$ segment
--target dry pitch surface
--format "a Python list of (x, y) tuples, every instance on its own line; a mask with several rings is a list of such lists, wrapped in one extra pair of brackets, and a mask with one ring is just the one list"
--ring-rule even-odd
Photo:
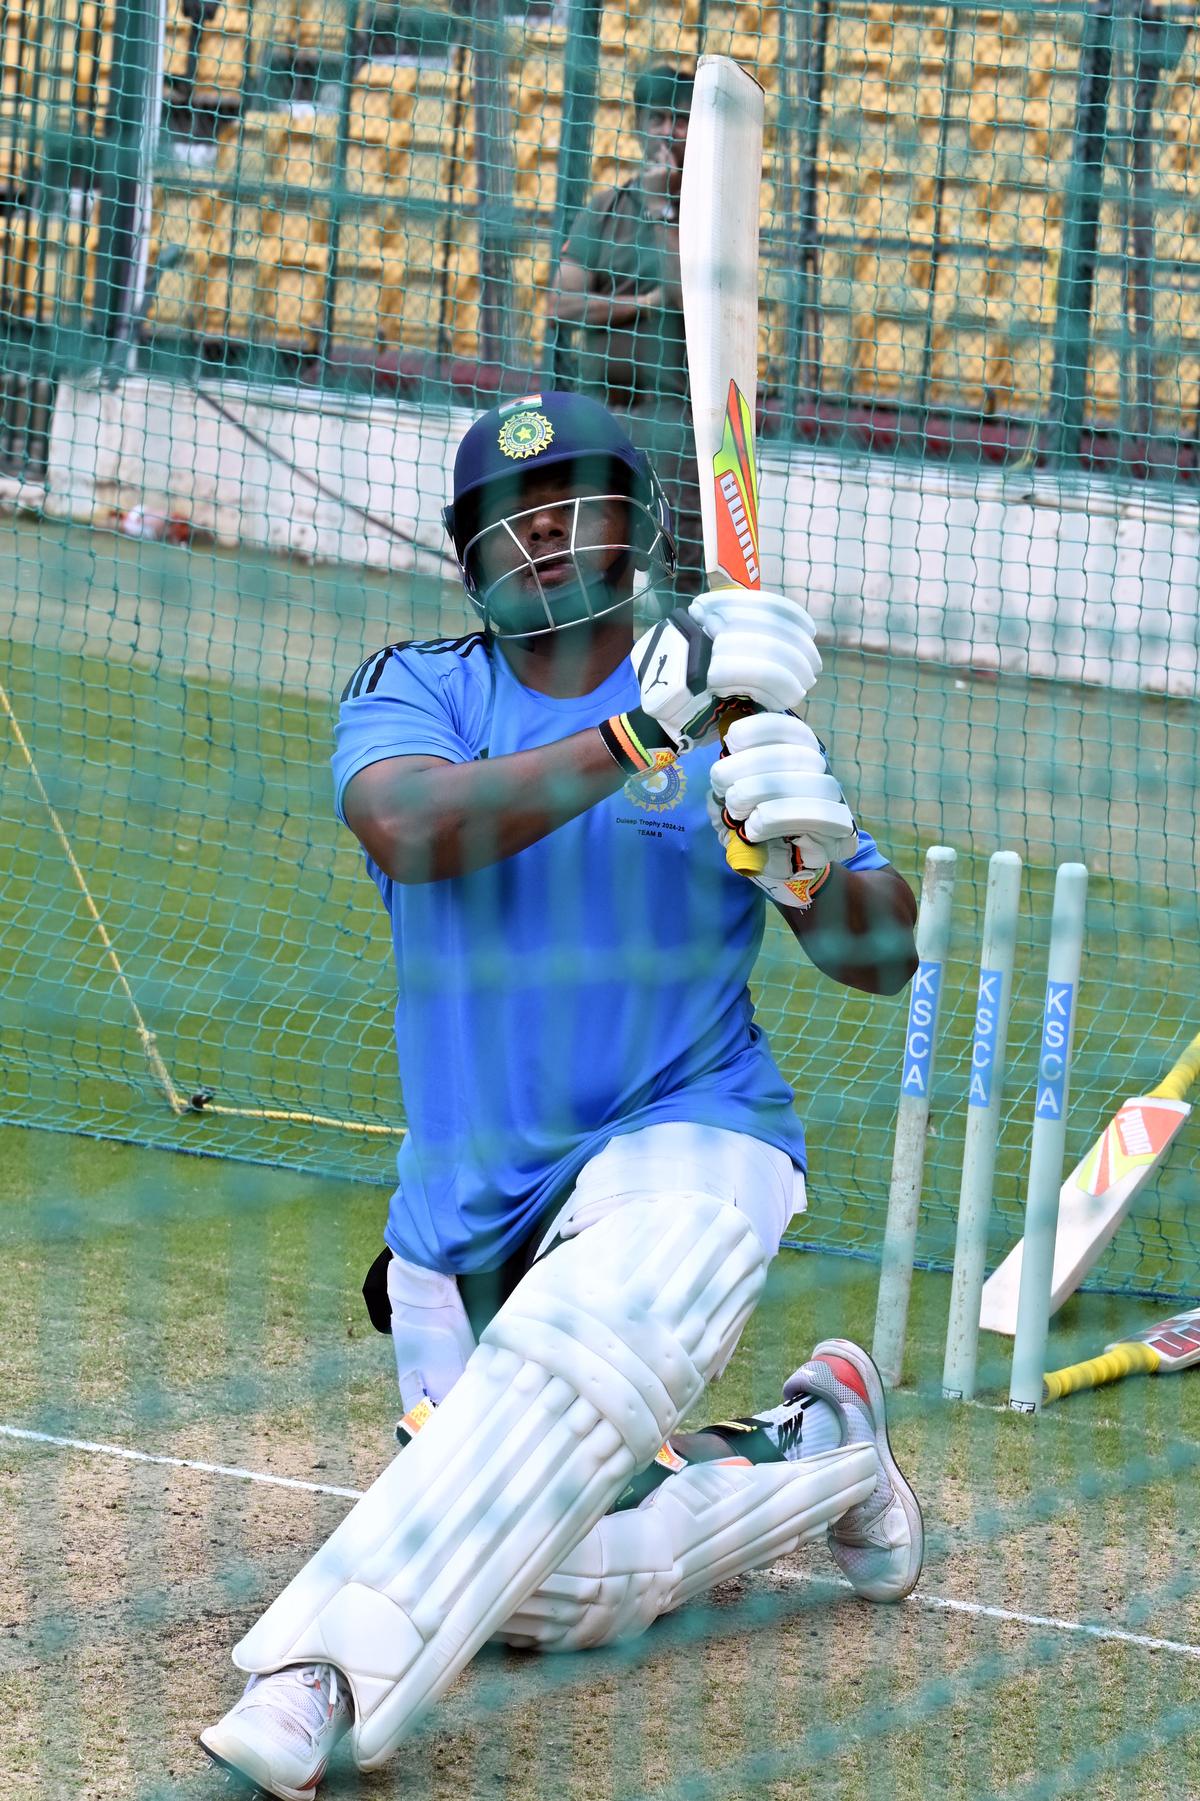
[[(1195, 1471), (1200, 1454), (1200, 1374), (1079, 1397), (1033, 1423), (982, 1408), (945, 1409), (934, 1397), (947, 1282), (917, 1277), (908, 1388), (896, 1399), (894, 1441), (926, 1504), (931, 1546), (920, 1598), (896, 1610), (874, 1610), (827, 1583), (831, 1567), (820, 1545), (656, 1627), (630, 1651), (553, 1659), (486, 1653), (390, 1770), (366, 1779), (339, 1763), (322, 1795), (462, 1797), (1006, 1796), (1177, 1797), (1200, 1793), (1200, 1609)], [(387, 1459), (395, 1408), (387, 1345), (366, 1325), (356, 1286), (378, 1240), (383, 1195), (367, 1187), (12, 1129), (0, 1133), (4, 1426), (252, 1472), (239, 1476), (1, 1436), (0, 1581), (6, 1702), (0, 1718), (5, 1798), (197, 1799), (220, 1791), (195, 1749), (195, 1732), (237, 1692), (228, 1647), (351, 1503), (328, 1489), (364, 1487)], [(840, 1330), (868, 1337), (875, 1271), (857, 1262), (784, 1253), (765, 1303), (712, 1403), (718, 1415), (766, 1402), (817, 1335)], [(1067, 1351), (1100, 1343), (1146, 1307), (1087, 1297), (1075, 1304), (1056, 1343)], [(272, 1486), (269, 1474), (313, 1487)]]

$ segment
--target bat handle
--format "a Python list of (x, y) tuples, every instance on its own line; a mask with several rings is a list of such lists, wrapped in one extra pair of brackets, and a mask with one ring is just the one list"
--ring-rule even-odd
[(1152, 1092), (1155, 1098), (1165, 1098), (1183, 1101), (1200, 1075), (1200, 1034), (1197, 1034), (1161, 1083)]
[(1159, 1353), (1146, 1343), (1133, 1341), (1117, 1345), (1095, 1357), (1047, 1374), (1044, 1379), (1044, 1400), (1052, 1401), (1074, 1392), (1118, 1381), (1129, 1375), (1140, 1373), (1153, 1374), (1161, 1361)]
[[(765, 845), (748, 842), (733, 831), (726, 847), (726, 860), (730, 869), (743, 876), (752, 877), (762, 873), (766, 866), (768, 853)], [(760, 710), (753, 702), (740, 700), (734, 702), (724, 713), (719, 723), (718, 729), (723, 743), (729, 727), (735, 720), (751, 716)]]

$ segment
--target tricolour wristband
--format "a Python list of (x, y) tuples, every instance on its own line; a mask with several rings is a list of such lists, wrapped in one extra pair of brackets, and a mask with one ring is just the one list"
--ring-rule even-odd
[(602, 722), (598, 729), (607, 749), (620, 769), (630, 775), (640, 775), (674, 761), (677, 751), (673, 742), (653, 718), (638, 707)]

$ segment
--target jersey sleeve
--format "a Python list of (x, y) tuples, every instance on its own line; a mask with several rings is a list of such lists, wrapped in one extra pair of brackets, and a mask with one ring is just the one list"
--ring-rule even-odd
[(393, 645), (369, 658), (350, 680), (343, 694), (335, 734), (335, 751), (332, 759), (337, 817), (345, 824), (344, 799), (349, 782), (361, 769), (381, 760), (410, 755), (430, 756), (458, 764), (474, 761), (474, 752), (461, 734), (447, 690), (445, 675), (438, 661)]
[(857, 821), (858, 848), (850, 858), (844, 860), (843, 867), (852, 870), (864, 870), (882, 868), (888, 866), (888, 860), (879, 849), (874, 837)]

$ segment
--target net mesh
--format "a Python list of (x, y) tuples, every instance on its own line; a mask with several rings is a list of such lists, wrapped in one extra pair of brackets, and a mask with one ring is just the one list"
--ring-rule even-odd
[[(1122, 1096), (1151, 1087), (1186, 1037), (1198, 978), (1194, 864), (1197, 751), (1196, 283), (1195, 40), (1187, 12), (864, 5), (478, 9), (168, 7), (162, 44), (152, 8), (12, 9), (3, 42), (5, 417), (10, 515), (4, 526), (4, 1109), (9, 1118), (380, 1179), (403, 1119), (390, 1046), (385, 939), (349, 843), (332, 820), (325, 757), (340, 683), (380, 644), (470, 628), (437, 519), (455, 443), (480, 403), (571, 375), (580, 335), (558, 321), (559, 258), (588, 195), (637, 178), (636, 81), (646, 67), (690, 68), (701, 49), (743, 58), (767, 88), (760, 395), (763, 545), (768, 576), (809, 596), (828, 663), (810, 711), (862, 816), (909, 875), (935, 839), (964, 853), (920, 1254), (943, 1261), (950, 1251), (984, 864), (991, 848), (1015, 848), (1029, 864), (998, 1202), (1007, 1235), (1018, 1221), (1053, 865), (1078, 856), (1093, 870), (1071, 1143), (1082, 1150)], [(760, 1009), (818, 1145), (806, 1238), (874, 1250), (886, 1188), (902, 1029), (897, 1012), (817, 985), (772, 935), (760, 969)], [(1093, 1279), (1173, 1295), (1195, 1286), (1196, 1238), (1185, 1214), (1198, 1154), (1185, 1144)], [(675, 446), (686, 426), (670, 395), (650, 427)], [(164, 104), (154, 142), (141, 129), (160, 83)]]
[[(1200, 778), (1200, 21), (1191, 0), (925, 5), (896, 0), (480, 0), (408, 6), (343, 0), (8, 0), (0, 38), (0, 1120), (80, 1137), (0, 1130), (6, 1394), (0, 1446), (17, 1501), (0, 1525), (16, 1674), (4, 1759), (18, 1793), (195, 1798), (195, 1728), (229, 1703), (217, 1661), (391, 1453), (391, 1383), (353, 1295), (373, 1254), (405, 1120), (393, 1044), (394, 964), (379, 901), (333, 808), (328, 759), (340, 689), (379, 646), (473, 628), (440, 521), (456, 444), (480, 408), (557, 383), (601, 392), (659, 464), (695, 562), (685, 406), (659, 326), (655, 370), (606, 374), (568, 296), (641, 283), (641, 231), (585, 230), (601, 196), (639, 191), (646, 145), (634, 102), (646, 72), (732, 54), (766, 89), (759, 406), (763, 576), (811, 606), (826, 669), (806, 708), (860, 817), (915, 888), (928, 845), (955, 846), (958, 864), (917, 1258), (943, 1269), (952, 1257), (988, 855), (1011, 848), (1025, 863), (991, 1260), (1021, 1231), (1055, 866), (1079, 858), (1091, 871), (1067, 1153), (1081, 1156), (1121, 1099), (1150, 1090), (1200, 1025), (1195, 849)], [(911, 1608), (855, 1609), (820, 1569), (791, 1564), (605, 1658), (483, 1662), (400, 1772), (414, 1793), (552, 1796), (1150, 1796), (1194, 1792), (1196, 1389), (1184, 1378), (1066, 1402), (1035, 1425), (902, 1392), (892, 1413), (929, 1513), (929, 1577)], [(755, 970), (756, 1007), (809, 1129), (809, 1204), (792, 1241), (846, 1258), (783, 1257), (719, 1394), (730, 1415), (768, 1404), (818, 1334), (870, 1329), (900, 1087), (907, 1001), (860, 995), (818, 977), (775, 922)], [(1129, 1298), (1197, 1296), (1200, 1134), (1186, 1128), (1057, 1333), (1081, 1356), (1143, 1321)], [(909, 1364), (937, 1388), (947, 1283), (916, 1279)], [(559, 1016), (563, 1045), (586, 1057), (590, 1018)], [(555, 902), (545, 902), (546, 947), (565, 957)], [(493, 979), (485, 942), (462, 979)]]

